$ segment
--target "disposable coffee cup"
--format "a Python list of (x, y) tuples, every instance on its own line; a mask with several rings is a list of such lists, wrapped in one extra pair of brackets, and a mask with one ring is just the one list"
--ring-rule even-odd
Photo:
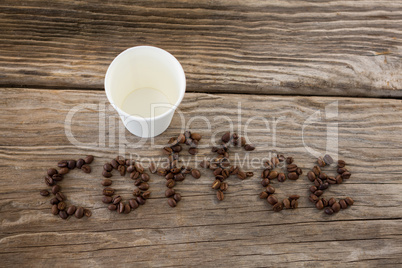
[(181, 102), (185, 94), (186, 82), (184, 70), (179, 62), (173, 55), (162, 49), (150, 46), (136, 46), (128, 49), (119, 54), (111, 63), (106, 73), (104, 82), (105, 90), (108, 100), (118, 113), (128, 131), (137, 136), (145, 138), (157, 136), (165, 131), (169, 126), (175, 111)]

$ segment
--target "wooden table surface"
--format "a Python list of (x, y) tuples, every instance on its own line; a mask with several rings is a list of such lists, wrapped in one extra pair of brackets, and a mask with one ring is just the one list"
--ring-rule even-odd
[[(396, 267), (402, 263), (402, 3), (398, 1), (242, 1), (235, 0), (165, 1), (52, 1), (36, 0), (28, 1), (0, 0), (0, 195), (0, 267), (101, 267), (112, 266), (135, 267), (268, 267), (296, 266), (319, 267)], [(210, 144), (215, 137), (229, 128), (228, 119), (234, 123), (236, 132), (243, 133), (248, 123), (248, 137), (257, 149), (251, 152), (235, 149), (239, 156), (261, 159), (276, 151), (293, 157), (305, 174), (297, 181), (273, 182), (281, 199), (291, 194), (300, 194), (299, 208), (275, 213), (267, 202), (259, 199), (261, 168), (244, 167), (256, 174), (247, 180), (229, 179), (229, 188), (224, 200), (219, 203), (211, 186), (213, 177), (210, 171), (201, 169), (202, 177), (198, 180), (188, 177), (176, 187), (184, 198), (175, 209), (169, 207), (164, 196), (165, 179), (151, 174), (151, 197), (145, 205), (127, 215), (110, 212), (102, 202), (102, 164), (121, 154), (130, 157), (156, 159), (164, 155), (156, 147), (182, 131), (182, 124), (203, 136), (198, 158), (182, 153), (192, 167), (198, 166), (200, 157), (211, 157)], [(153, 45), (169, 51), (182, 63), (187, 77), (187, 93), (168, 130), (153, 141), (139, 139), (129, 133), (107, 101), (103, 87), (103, 78), (110, 61), (124, 49), (139, 45)], [(346, 161), (353, 176), (343, 184), (331, 186), (323, 196), (342, 198), (350, 196), (356, 201), (352, 207), (329, 217), (308, 201), (310, 183), (305, 175), (316, 163), (314, 152), (326, 154), (328, 129), (336, 131), (339, 157)], [(63, 159), (76, 159), (91, 154), (95, 156), (90, 175), (75, 169), (60, 183), (70, 202), (92, 209), (91, 218), (63, 220), (50, 214), (49, 197), (41, 197), (38, 192), (46, 187), (43, 180), (47, 169)], [(127, 199), (134, 188), (131, 179), (114, 175), (115, 188)], [(326, 117), (329, 107), (336, 107), (335, 114)], [(308, 124), (318, 110), (320, 119)], [(267, 123), (254, 117), (266, 117)], [(200, 116), (209, 119), (209, 126)]]

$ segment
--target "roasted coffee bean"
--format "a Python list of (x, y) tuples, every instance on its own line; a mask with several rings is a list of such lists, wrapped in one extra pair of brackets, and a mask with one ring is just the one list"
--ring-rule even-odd
[(113, 166), (109, 163), (105, 163), (103, 167), (104, 171), (109, 172), (111, 172), (113, 170)]
[(327, 178), (327, 177), (326, 173), (322, 172), (321, 172), (318, 177), (322, 180), (326, 180)]
[(242, 180), (246, 179), (247, 178), (246, 173), (240, 170), (239, 170), (237, 174), (237, 177)]
[(145, 182), (142, 182), (138, 187), (140, 190), (145, 191), (149, 189), (149, 184)]
[(174, 174), (169, 172), (165, 177), (166, 180), (174, 179)]
[(313, 171), (309, 171), (307, 174), (308, 179), (312, 182), (316, 179), (316, 176), (314, 172)]
[(113, 188), (107, 187), (103, 189), (103, 195), (108, 196), (112, 196), (114, 194), (115, 190)]
[(338, 160), (338, 167), (340, 168), (344, 168), (346, 164), (347, 163), (343, 160)]
[(67, 167), (71, 170), (75, 168), (76, 166), (76, 161), (74, 160), (68, 160), (67, 163)]
[(151, 191), (145, 191), (140, 195), (145, 199), (149, 199), (151, 194)]
[(113, 200), (114, 199), (110, 196), (103, 196), (102, 201), (103, 203), (108, 204), (112, 202)]
[(329, 185), (328, 182), (324, 182), (326, 183), (321, 183), (323, 184), (319, 185), (318, 189), (323, 191), (324, 190), (328, 189)]
[(268, 178), (269, 172), (270, 174), (270, 169), (266, 169), (262, 172), (262, 176), (260, 177), (264, 178)]
[(342, 173), (349, 171), (345, 168), (338, 168), (337, 171), (338, 174), (344, 174)]
[(320, 199), (314, 194), (310, 194), (309, 199), (310, 201), (314, 203), (318, 201)]
[(78, 159), (76, 163), (76, 167), (79, 169), (83, 168), (82, 167), (85, 163), (86, 162), (82, 159)]
[(87, 217), (91, 217), (92, 215), (92, 214), (91, 210), (87, 209), (84, 209), (84, 215)]
[(340, 202), (334, 202), (336, 203), (332, 204), (331, 209), (332, 207), (332, 210), (336, 213), (340, 211), (341, 207), (339, 203)]
[(296, 172), (298, 167), (297, 166), (296, 164), (290, 164), (288, 165), (287, 166), (287, 170), (289, 173), (292, 172)]
[(220, 148), (217, 150), (217, 154), (220, 155), (224, 155), (226, 151), (225, 150), (224, 148)]
[(299, 176), (303, 174), (303, 172), (301, 168), (299, 166), (296, 171), (296, 172)]
[(112, 159), (110, 165), (111, 163), (111, 166), (115, 169), (117, 169), (119, 165), (118, 161), (116, 159)]
[(178, 143), (177, 140), (177, 138), (175, 137), (171, 137), (168, 142), (168, 144), (172, 145), (172, 146)]
[(59, 201), (61, 201), (66, 200), (66, 196), (61, 192), (57, 192), (55, 196)]
[(316, 203), (316, 208), (320, 210), (324, 208), (324, 206), (322, 200), (318, 200)]
[(240, 137), (240, 144), (243, 148), (246, 144), (246, 139), (244, 137)]
[(292, 195), (291, 196), (290, 194), (289, 199), (293, 200), (297, 200), (301, 197), (299, 195), (295, 194)]
[(272, 170), (274, 167), (273, 163), (269, 160), (267, 160), (264, 164), (264, 165), (267, 169), (265, 170)]
[(294, 158), (292, 157), (287, 157), (286, 160), (286, 162), (288, 165), (293, 163), (294, 162)]
[(147, 182), (150, 180), (150, 176), (148, 174), (144, 173), (141, 175), (141, 177), (142, 181)]
[(212, 189), (216, 189), (215, 190), (220, 188), (221, 182), (220, 180), (215, 180), (212, 185)]
[(61, 175), (64, 175), (68, 173), (70, 170), (68, 167), (64, 167), (62, 168), (57, 172)]
[(346, 203), (350, 206), (352, 206), (354, 203), (353, 199), (351, 197), (347, 197), (344, 199)]
[[(226, 169), (222, 170), (222, 174), (221, 172), (222, 175), (225, 179), (229, 177), (230, 175), (230, 173), (228, 169)], [(251, 175), (252, 176), (253, 176), (253, 173), (252, 175), (250, 174), (253, 172), (249, 173), (251, 172), (247, 172), (246, 175), (247, 176), (249, 177)]]
[(129, 203), (125, 204), (124, 212), (125, 214), (129, 214), (131, 212), (131, 208), (129, 204), (127, 204)]
[(149, 167), (149, 171), (153, 174), (155, 174), (157, 171), (156, 165), (152, 162)]
[(337, 175), (336, 179), (336, 183), (339, 184), (340, 184), (344, 181), (343, 180), (341, 175)]
[(328, 205), (332, 207), (333, 204), (336, 203), (336, 199), (334, 198), (330, 198), (328, 201)]
[(318, 190), (313, 193), (317, 196), (321, 196), (323, 193), (323, 191), (322, 190)]
[(328, 184), (336, 184), (337, 183), (335, 177), (327, 177), (327, 180)]
[(112, 211), (117, 210), (117, 206), (112, 204), (111, 203), (108, 207), (108, 209)]
[(246, 144), (245, 146), (244, 144), (244, 149), (247, 151), (251, 151), (255, 150), (255, 147), (251, 144)]
[(330, 165), (334, 162), (331, 156), (327, 154), (323, 157), (324, 162), (328, 165)]
[(138, 163), (137, 163), (134, 165), (136, 170), (137, 171), (141, 174), (144, 173), (144, 169), (142, 165)]
[(321, 170), (318, 166), (314, 166), (312, 170), (315, 175), (318, 176), (319, 176), (320, 172), (321, 174)]
[(122, 197), (120, 196), (115, 196), (112, 201), (113, 204), (115, 205), (119, 204), (122, 200)]
[(173, 151), (171, 147), (165, 147), (164, 146), (163, 151), (166, 155), (168, 155), (172, 154)]
[(69, 207), (68, 206), (67, 213), (69, 215), (73, 215), (74, 214), (76, 210), (76, 206), (72, 205)]
[(182, 181), (186, 178), (185, 177), (183, 174), (179, 173), (179, 174), (174, 175), (174, 180), (177, 181)]
[(220, 175), (223, 169), (222, 168), (219, 168), (215, 169), (213, 173), (214, 175), (215, 176)]
[(59, 211), (59, 214), (60, 218), (65, 219), (69, 218), (68, 217), (68, 215), (66, 211), (62, 210), (63, 211)]
[(267, 202), (272, 205), (276, 204), (278, 201), (277, 197), (276, 197), (273, 195), (269, 195), (267, 199)]
[(41, 196), (48, 196), (50, 194), (48, 190), (41, 190), (40, 193)]
[(175, 193), (177, 194), (174, 194), (173, 199), (177, 202), (181, 201), (182, 198), (180, 194), (179, 193)]
[(266, 192), (269, 194), (274, 194), (275, 192), (275, 188), (272, 186), (267, 186), (266, 188)]
[(117, 161), (119, 165), (125, 165), (126, 161), (123, 156), (117, 156), (115, 160)]
[(317, 179), (314, 181), (314, 185), (318, 188), (322, 183), (323, 182), (319, 179)]
[(89, 165), (85, 164), (81, 167), (81, 171), (82, 170), (86, 173), (91, 173), (91, 167)]
[(53, 204), (55, 205), (52, 205), (52, 209), (51, 210), (53, 215), (58, 215), (59, 211), (58, 209), (58, 205), (57, 204)]
[(106, 178), (108, 178), (112, 177), (112, 173), (105, 170), (102, 171), (102, 176)]
[(167, 189), (166, 189), (165, 193), (165, 197), (169, 197), (174, 195), (175, 194), (175, 190), (170, 188), (169, 188)]
[(93, 155), (89, 155), (87, 156), (86, 156), (84, 160), (86, 164), (91, 164), (93, 162), (94, 158), (94, 156)]
[(332, 208), (326, 207), (328, 208), (325, 208), (324, 212), (328, 215), (332, 215), (334, 212)]
[(84, 208), (82, 207), (78, 207), (76, 211), (75, 212), (75, 217), (79, 219), (83, 217), (84, 213)]
[(101, 186), (110, 186), (112, 184), (112, 180), (108, 179), (104, 179), (101, 184), (103, 185)]
[(222, 201), (224, 198), (224, 193), (222, 191), (218, 190), (216, 194), (217, 195), (217, 199), (220, 201)]
[(50, 204), (54, 205), (59, 203), (60, 202), (57, 198), (53, 198), (50, 200)]
[(178, 138), (177, 139), (178, 142), (184, 144), (186, 140), (185, 135), (183, 134), (179, 134)]
[(273, 179), (278, 177), (278, 172), (276, 171), (271, 171), (268, 176), (268, 179), (272, 180)]
[(230, 132), (226, 132), (221, 138), (221, 140), (225, 143), (229, 142), (231, 134), (230, 136)]
[(134, 165), (135, 163), (135, 161), (132, 161), (128, 159), (126, 159), (125, 164), (127, 167), (131, 165)]
[(321, 156), (317, 159), (318, 166), (319, 165), (321, 167), (327, 166), (326, 165), (326, 164)]
[(351, 173), (349, 172), (345, 172), (341, 174), (342, 179), (349, 179), (351, 175)]
[(345, 200), (343, 199), (342, 198), (339, 202), (340, 205), (342, 209), (346, 209), (348, 206)]
[(264, 178), (261, 182), (261, 183), (263, 187), (267, 187), (269, 185), (270, 181), (267, 177), (265, 180)]
[(285, 173), (279, 173), (278, 176), (278, 181), (280, 182), (284, 182), (286, 180), (286, 176)]
[(130, 199), (129, 202), (130, 207), (133, 209), (135, 209), (139, 207), (139, 205), (137, 201), (135, 200), (137, 199)]
[(312, 185), (309, 189), (311, 193), (315, 193), (313, 192), (317, 191), (317, 187), (313, 185), (313, 187)]
[(191, 148), (188, 150), (189, 154), (194, 155), (196, 155), (198, 153), (198, 149), (196, 148)]
[(288, 179), (292, 180), (296, 180), (300, 177), (299, 176), (296, 172), (290, 172), (292, 173), (288, 173), (287, 178), (288, 176)]
[(133, 196), (140, 196), (141, 192), (138, 188), (136, 189), (134, 189), (133, 192)]
[(138, 171), (134, 171), (130, 174), (130, 178), (133, 180), (137, 180), (140, 176), (140, 173)]
[(196, 133), (191, 133), (191, 139), (195, 140), (200, 141), (202, 137), (200, 134)]
[(171, 147), (172, 151), (178, 153), (182, 151), (182, 146), (180, 145), (176, 145)]
[(285, 161), (287, 159), (283, 156), (285, 155), (278, 155), (278, 160), (281, 162)]
[(51, 168), (47, 170), (47, 174), (50, 178), (51, 177), (56, 174), (58, 174), (58, 171), (56, 169), (52, 168)]
[(63, 178), (64, 177), (60, 174), (54, 174), (52, 177), (53, 180), (56, 181), (61, 181)]
[(227, 191), (228, 187), (228, 184), (224, 182), (222, 182), (219, 189), (222, 191)]
[(117, 205), (118, 214), (119, 213), (120, 214), (124, 213), (125, 208), (125, 204), (121, 202)]
[(167, 186), (165, 187), (172, 188), (175, 186), (175, 181), (173, 179), (168, 179), (170, 180), (167, 180), (165, 185)]
[(264, 192), (261, 192), (259, 196), (261, 200), (262, 199), (266, 199), (268, 197), (268, 193), (266, 191), (262, 191)]
[(66, 203), (62, 201), (58, 203), (58, 207), (59, 211), (61, 210), (65, 210), (66, 208)]
[(286, 209), (290, 209), (291, 207), (291, 201), (288, 199), (284, 199), (282, 203), (283, 203), (283, 205)]
[(126, 172), (126, 166), (124, 165), (119, 165), (118, 168), (118, 172), (119, 172), (121, 176), (125, 176)]
[(59, 161), (57, 165), (59, 165), (57, 166), (61, 168), (62, 167), (67, 167), (68, 164), (66, 160), (62, 160), (60, 161)]
[(233, 170), (230, 170), (230, 174), (233, 175), (237, 175), (240, 170), (240, 168), (236, 166), (235, 167), (234, 165)]
[(277, 167), (279, 164), (279, 159), (277, 157), (273, 157), (272, 156), (271, 161), (274, 167)]
[(204, 160), (200, 162), (200, 167), (205, 168), (209, 168), (210, 164), (210, 162), (206, 160)]
[(60, 193), (61, 187), (58, 185), (54, 185), (52, 188), (52, 192), (55, 196), (59, 191)]
[(328, 199), (327, 201), (325, 198), (324, 198), (321, 199), (321, 200), (325, 208), (326, 207), (329, 205)]
[(296, 209), (298, 206), (298, 200), (293, 199), (292, 201), (291, 199), (291, 207), (292, 209)]
[(273, 206), (273, 211), (278, 212), (282, 210), (283, 208), (283, 207), (282, 203), (279, 202), (274, 205)]
[(176, 202), (173, 198), (169, 198), (167, 201), (168, 205), (171, 207), (176, 207), (177, 203)]

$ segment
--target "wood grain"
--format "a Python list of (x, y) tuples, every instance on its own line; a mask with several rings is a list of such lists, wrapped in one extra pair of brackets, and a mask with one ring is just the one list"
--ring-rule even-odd
[(402, 34), (402, 3), (398, 1), (256, 1), (210, 0), (192, 1), (60, 1), (15, 1), (5, 0), (0, 2), (0, 85), (32, 87), (102, 89), (104, 73), (113, 58), (126, 48), (139, 45), (154, 45), (167, 50), (179, 59), (187, 75), (188, 91), (201, 92), (308, 95), (341, 96), (402, 97), (402, 69), (401, 60)]
[[(175, 114), (170, 128), (155, 140), (155, 146), (148, 141), (141, 145), (137, 144), (140, 140), (125, 131), (115, 113), (106, 103), (104, 92), (90, 90), (72, 91), (8, 88), (1, 89), (0, 140), (0, 258), (4, 267), (80, 266), (133, 266), (138, 267), (191, 266), (214, 267), (308, 266), (312, 267), (399, 266), (402, 259), (401, 177), (402, 171), (402, 112), (400, 100), (382, 100), (351, 98), (254, 96), (215, 94), (187, 93), (180, 108), (186, 122), (195, 116), (204, 116), (211, 121), (211, 131), (201, 119), (194, 120), (189, 129), (203, 134), (199, 157), (210, 156), (211, 138), (228, 129), (228, 123), (217, 115), (224, 116), (244, 126), (252, 116), (263, 116), (268, 119), (270, 131), (260, 118), (251, 123), (248, 138), (258, 149), (249, 153), (233, 148), (240, 156), (260, 159), (275, 151), (294, 156), (296, 163), (303, 168), (304, 174), (314, 165), (314, 157), (307, 151), (302, 139), (304, 134), (306, 145), (320, 152), (325, 153), (327, 125), (334, 122), (338, 123), (339, 143), (339, 156), (347, 161), (353, 177), (343, 184), (331, 187), (325, 195), (341, 197), (350, 196), (355, 199), (355, 206), (330, 217), (317, 210), (307, 201), (309, 182), (304, 175), (298, 181), (273, 182), (281, 199), (290, 194), (301, 194), (299, 209), (274, 213), (266, 201), (258, 199), (258, 193), (262, 190), (259, 177), (262, 168), (243, 167), (256, 173), (253, 177), (244, 181), (233, 178), (229, 179), (229, 189), (224, 201), (219, 203), (210, 187), (212, 177), (210, 171), (201, 169), (202, 177), (198, 180), (188, 177), (176, 187), (184, 198), (175, 209), (171, 209), (163, 196), (165, 188), (163, 178), (151, 175), (152, 197), (147, 204), (127, 216), (109, 212), (101, 201), (101, 170), (104, 163), (119, 154), (155, 159), (164, 156), (157, 147), (181, 131), (179, 113)], [(96, 155), (90, 175), (74, 169), (60, 184), (71, 202), (90, 208), (93, 212), (92, 217), (80, 220), (74, 218), (64, 221), (50, 214), (49, 198), (40, 197), (39, 190), (44, 189), (43, 176), (48, 167), (53, 167), (60, 159), (75, 159), (89, 154)], [(316, 122), (302, 132), (304, 122), (318, 110), (322, 113), (333, 102), (338, 100), (338, 115), (330, 120)], [(72, 135), (82, 143), (77, 146), (71, 143), (65, 131), (65, 121), (69, 112), (78, 105), (84, 105), (88, 108), (76, 112), (71, 125)], [(130, 179), (114, 175), (114, 186), (124, 198), (128, 198), (134, 187)], [(195, 166), (200, 161), (183, 152), (182, 160), (189, 160), (190, 166)], [(283, 117), (273, 128), (272, 118)], [(236, 114), (240, 102), (242, 109), (241, 118)], [(276, 145), (271, 141), (275, 135)]]

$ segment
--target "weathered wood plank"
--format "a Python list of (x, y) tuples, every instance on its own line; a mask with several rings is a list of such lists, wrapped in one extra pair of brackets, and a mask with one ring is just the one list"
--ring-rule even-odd
[[(402, 255), (401, 181), (402, 139), (402, 112), (400, 100), (347, 98), (338, 100), (338, 116), (327, 122), (316, 123), (304, 132), (306, 144), (321, 152), (325, 151), (327, 123), (338, 122), (340, 156), (346, 160), (353, 175), (346, 183), (330, 188), (326, 196), (352, 196), (356, 202), (353, 207), (330, 217), (315, 209), (307, 200), (309, 183), (305, 176), (296, 181), (273, 182), (281, 199), (289, 194), (301, 194), (299, 209), (292, 211), (272, 212), (267, 202), (257, 199), (261, 188), (259, 174), (263, 168), (244, 167), (255, 172), (255, 176), (243, 182), (235, 178), (229, 179), (229, 189), (224, 201), (219, 203), (210, 187), (212, 180), (210, 171), (201, 170), (202, 176), (198, 181), (189, 177), (175, 188), (183, 194), (183, 199), (175, 209), (169, 208), (164, 197), (164, 179), (151, 175), (152, 197), (145, 206), (128, 215), (111, 214), (101, 202), (101, 168), (104, 163), (122, 152), (156, 159), (163, 155), (147, 141), (145, 145), (135, 145), (139, 140), (120, 128), (116, 113), (108, 107), (103, 91), (85, 91), (18, 89), (1, 89), (0, 140), (0, 258), (4, 266), (95, 266), (127, 265), (146, 266), (243, 266), (247, 267), (304, 265), (309, 266), (394, 266), (401, 263)], [(194, 120), (190, 127), (204, 136), (199, 156), (212, 156), (209, 150), (210, 138), (218, 131), (225, 131), (229, 125), (221, 119), (215, 121), (217, 115), (226, 116), (244, 126), (252, 116), (264, 115), (270, 124), (269, 132), (261, 120), (253, 120), (249, 138), (258, 148), (248, 156), (260, 159), (274, 150), (293, 156), (305, 172), (314, 165), (314, 158), (303, 145), (301, 130), (306, 119), (338, 99), (322, 97), (293, 97), (255, 96), (188, 93), (180, 107), (186, 122), (195, 116), (204, 116), (211, 121), (211, 132), (203, 120)], [(90, 219), (64, 221), (50, 214), (49, 198), (39, 197), (39, 190), (45, 188), (42, 177), (48, 167), (54, 166), (59, 159), (74, 159), (87, 154), (94, 154), (93, 172), (88, 176), (76, 169), (60, 183), (71, 202), (81, 204), (92, 209), (93, 215)], [(75, 105), (87, 105), (88, 109), (77, 111), (71, 126), (72, 133), (81, 143), (95, 142), (99, 145), (73, 145), (65, 134), (65, 118)], [(124, 198), (128, 198), (134, 188), (130, 179), (114, 176), (114, 186)], [(170, 137), (180, 132), (180, 116), (176, 113), (171, 127), (163, 134), (155, 139), (155, 144), (161, 145)], [(276, 128), (276, 145), (271, 141), (274, 135), (272, 119), (282, 117)], [(242, 117), (238, 119), (237, 108), (241, 101)], [(244, 151), (233, 149), (242, 157), (247, 155)], [(198, 160), (191, 157), (189, 165), (194, 166)], [(190, 155), (183, 153), (183, 160), (188, 160)], [(99, 126), (105, 131), (99, 134)]]
[(167, 50), (176, 56), (183, 65), (187, 76), (189, 91), (204, 92), (230, 92), (264, 94), (369, 96), (402, 97), (401, 35), (402, 21), (402, 3), (398, 1), (238, 1), (229, 0), (209, 1), (99, 1), (52, 1), (51, 5), (46, 1), (7, 1), (0, 2), (0, 57), (1, 85), (61, 88), (103, 88), (103, 77), (108, 65), (116, 55), (126, 48), (139, 45), (154, 45)]

